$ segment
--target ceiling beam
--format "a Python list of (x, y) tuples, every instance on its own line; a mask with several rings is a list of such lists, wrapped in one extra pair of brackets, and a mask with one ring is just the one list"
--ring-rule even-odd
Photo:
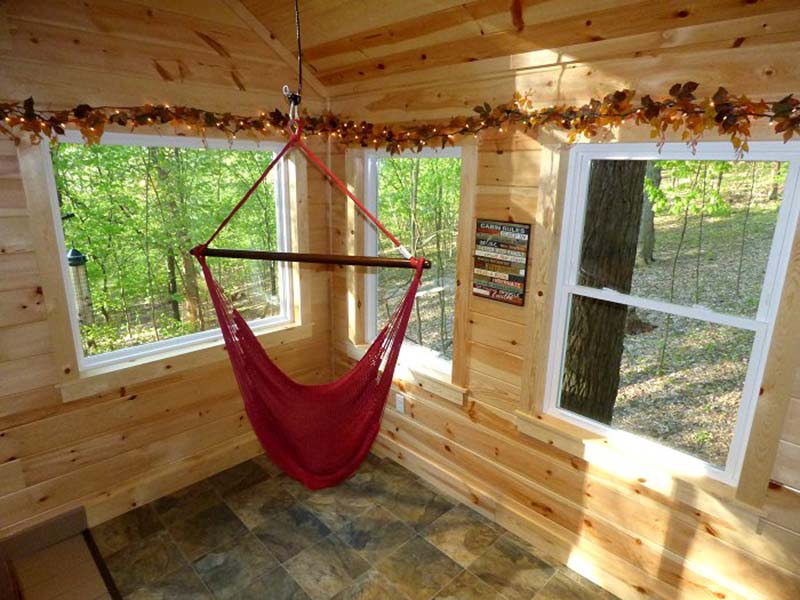
[(751, 3), (740, 0), (693, 0), (691, 10), (682, 8), (685, 0), (663, 0), (655, 4), (649, 0), (627, 0), (625, 7), (597, 8), (588, 3), (580, 13), (544, 20), (532, 20), (519, 33), (509, 19), (506, 27), (485, 35), (465, 38), (458, 42), (452, 40), (415, 47), (393, 52), (391, 46), (385, 47), (386, 54), (319, 71), (320, 80), (330, 87), (438, 67), (463, 64), (496, 57), (517, 54), (536, 49), (556, 49), (566, 46), (597, 43), (647, 33), (676, 29), (756, 16), (763, 16), (797, 8), (797, 0), (773, 0), (769, 3)]
[[(239, 0), (223, 0), (226, 5), (271, 49), (292, 68), (297, 68), (297, 57), (276, 38), (258, 18)], [(308, 85), (323, 98), (328, 99), (329, 95), (327, 88), (312, 72), (308, 64), (304, 62), (303, 82)]]

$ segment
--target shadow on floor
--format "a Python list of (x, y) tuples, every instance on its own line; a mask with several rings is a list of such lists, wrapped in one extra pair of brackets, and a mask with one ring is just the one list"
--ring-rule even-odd
[(118, 588), (128, 600), (230, 599), (311, 600), (393, 600), (485, 600), (493, 597), (502, 600), (610, 600), (614, 597), (473, 510), (445, 496), (396, 463), (371, 456), (351, 479), (337, 487), (312, 492), (276, 470), (264, 456), (244, 463), (94, 528), (92, 533)]

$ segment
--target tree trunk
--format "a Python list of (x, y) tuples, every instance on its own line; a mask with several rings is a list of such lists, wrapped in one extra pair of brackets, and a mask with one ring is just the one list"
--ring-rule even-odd
[(167, 252), (168, 285), (169, 302), (174, 320), (181, 321), (180, 305), (177, 299), (178, 288), (177, 281), (175, 256), (170, 248)]
[[(411, 232), (412, 246), (411, 253), (416, 257), (421, 249), (419, 248), (417, 212), (418, 191), (420, 164), (420, 159), (416, 158), (412, 166), (411, 180), (410, 201)], [(423, 338), (421, 312), (418, 299), (415, 299), (415, 310), (417, 326), (417, 343), (423, 345)]]
[(704, 226), (706, 207), (706, 192), (707, 186), (708, 164), (705, 164), (703, 170), (703, 183), (701, 201), (701, 208), (699, 217), (698, 236), (698, 247), (695, 265), (695, 303), (699, 305), (701, 293), (700, 294), (701, 287), (700, 283), (701, 279), (701, 264), (703, 256)]
[(166, 179), (170, 176), (175, 177), (175, 195), (168, 193), (164, 199), (165, 206), (173, 223), (176, 224), (175, 233), (176, 252), (180, 254), (183, 278), (185, 315), (188, 322), (199, 326), (199, 330), (203, 329), (203, 318), (197, 276), (197, 272), (194, 259), (187, 251), (193, 246), (185, 227), (187, 221), (182, 213), (182, 207), (185, 203), (183, 196), (183, 175), (182, 170), (180, 149), (173, 148), (173, 157), (176, 167), (175, 172), (165, 172), (159, 164), (159, 179)]
[(748, 198), (746, 205), (740, 241), (740, 248), (737, 272), (736, 289), (736, 295), (741, 296), (741, 287), (743, 268), (744, 256), (746, 248), (747, 230), (754, 194), (754, 189), (756, 178), (756, 169), (758, 163), (753, 162), (752, 169), (751, 183)]
[(154, 302), (155, 296), (154, 289), (153, 272), (150, 254), (150, 176), (151, 163), (148, 160), (145, 164), (146, 173), (145, 180), (145, 211), (144, 234), (142, 238), (143, 250), (145, 258), (147, 270), (147, 279), (148, 301), (150, 317), (156, 340), (160, 340), (159, 326)]
[[(437, 194), (437, 204), (435, 210), (435, 240), (437, 264), (437, 287), (444, 288), (444, 260), (442, 250), (442, 242), (441, 238), (443, 225), (443, 211), (442, 204), (443, 192), (441, 180), (438, 185)], [(439, 316), (440, 342), (442, 354), (446, 354), (447, 348), (447, 331), (446, 304), (444, 290), (440, 290), (438, 295), (439, 305)]]
[[(655, 239), (654, 216), (652, 201), (647, 193), (643, 191), (642, 206), (642, 213), (639, 227), (638, 242), (638, 258), (644, 265), (651, 264), (655, 260), (654, 255)], [(652, 181), (656, 187), (660, 187), (661, 177), (661, 167), (657, 166), (655, 162), (650, 161), (646, 165), (645, 176)]]
[(106, 324), (110, 324), (110, 313), (108, 305), (109, 292), (108, 285), (108, 274), (104, 263), (100, 259), (97, 263), (101, 271), (102, 276), (103, 301), (101, 304), (100, 309)]
[(780, 189), (780, 178), (779, 180), (781, 166), (781, 162), (775, 162), (773, 165), (772, 175), (771, 173), (772, 185), (771, 190), (769, 196), (769, 201), (774, 201), (778, 200)]
[[(630, 292), (643, 204), (643, 186), (646, 164), (642, 161), (604, 160), (592, 162), (589, 184), (585, 233), (582, 245), (579, 284), (597, 287), (609, 287), (624, 293)], [(626, 306), (584, 297), (573, 297), (560, 403), (561, 407), (606, 424), (611, 422), (619, 384), (627, 310)]]

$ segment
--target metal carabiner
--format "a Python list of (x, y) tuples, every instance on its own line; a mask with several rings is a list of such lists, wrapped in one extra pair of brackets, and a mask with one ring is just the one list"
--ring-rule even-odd
[(299, 120), (299, 106), (301, 101), (301, 97), (299, 93), (291, 91), (288, 85), (283, 85), (283, 95), (286, 97), (289, 104), (289, 109), (288, 113), (290, 121), (295, 121)]

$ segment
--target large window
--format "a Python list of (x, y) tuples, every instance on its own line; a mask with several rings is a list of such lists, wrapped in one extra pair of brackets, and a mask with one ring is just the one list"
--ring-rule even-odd
[[(366, 198), (371, 210), (376, 210), (379, 218), (415, 255), (422, 255), (431, 260), (432, 268), (424, 274), (406, 335), (405, 358), (410, 356), (440, 370), (447, 370), (452, 356), (454, 307), (461, 172), (461, 163), (457, 149), (396, 157), (375, 153), (368, 159), (366, 173)], [(408, 288), (411, 272), (403, 269), (379, 269), (367, 277), (367, 334), (372, 337), (389, 316)], [(397, 256), (390, 241), (367, 225), (366, 230), (366, 253)]]
[(732, 484), (737, 481), (759, 388), (797, 216), (797, 154), (778, 144), (756, 144), (744, 160), (736, 160), (727, 145), (703, 144), (695, 156), (682, 145), (668, 145), (660, 155), (649, 144), (609, 146), (583, 146), (572, 149), (555, 307), (546, 411), (615, 437), (644, 439), (669, 449), (666, 454), (702, 467), (707, 474)]
[[(272, 146), (219, 143), (177, 138), (107, 135), (102, 145), (85, 146), (81, 141), (62, 141), (51, 150), (63, 237), (64, 260), (77, 345), (82, 366), (94, 366), (217, 337), (218, 325), (199, 266), (187, 250), (205, 240), (272, 159)], [(286, 267), (274, 262), (208, 259), (216, 277), (243, 315), (258, 326), (288, 319), (291, 304)], [(287, 210), (281, 168), (260, 188), (214, 243), (221, 247), (287, 250), (289, 241)]]

